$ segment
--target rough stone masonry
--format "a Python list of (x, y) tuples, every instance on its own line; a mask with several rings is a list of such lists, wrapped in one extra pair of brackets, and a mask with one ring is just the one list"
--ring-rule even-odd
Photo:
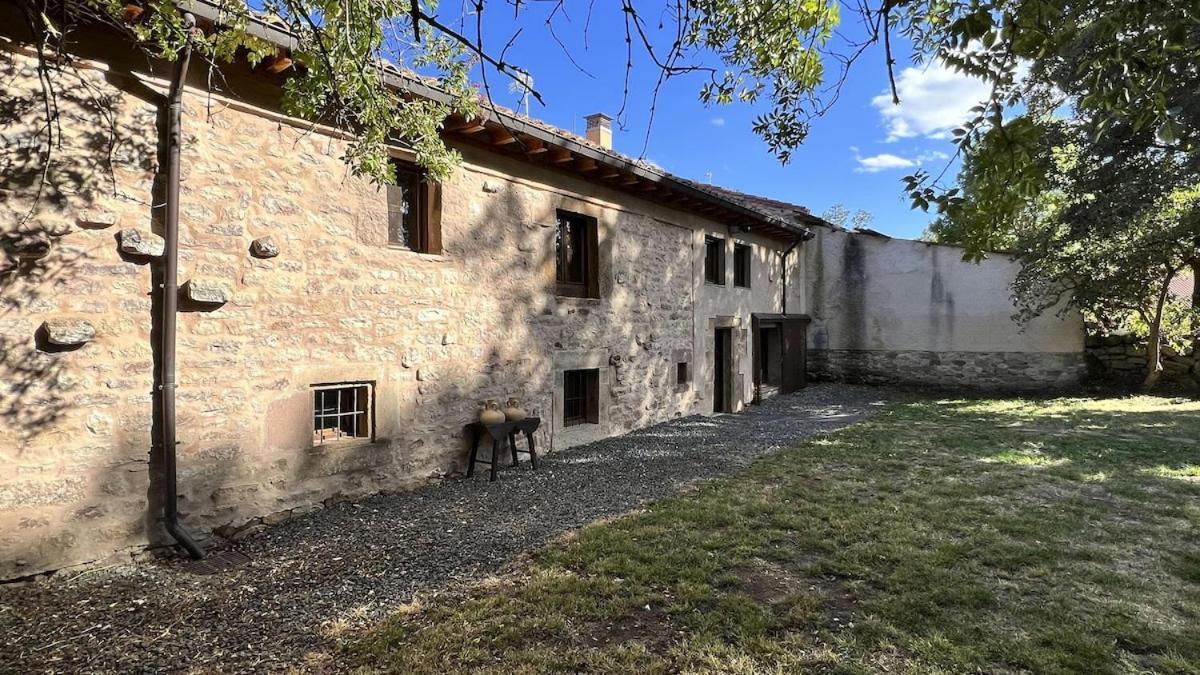
[[(724, 225), (471, 148), (462, 148), (467, 161), (442, 188), (442, 254), (428, 256), (388, 244), (386, 194), (351, 175), (342, 160), (346, 139), (244, 104), (188, 90), (185, 101), (181, 223), (178, 364), (179, 483), (181, 519), (196, 532), (232, 531), (263, 516), (271, 523), (326, 500), (406, 488), (464, 468), (464, 424), (474, 419), (480, 399), (515, 397), (546, 420), (537, 438), (545, 451), (588, 439), (558, 425), (564, 363), (588, 363), (604, 372), (603, 420), (591, 437), (611, 435), (702, 410), (704, 382), (677, 386), (677, 363), (699, 351), (694, 344), (696, 271), (705, 231), (729, 232)], [(78, 71), (112, 113), (112, 123), (62, 74), (63, 149), (48, 181), (53, 187), (28, 220), (20, 217), (34, 205), (20, 178), (36, 172), (36, 156), (6, 155), (3, 221), (22, 225), (5, 239), (11, 265), (2, 281), (6, 309), (0, 317), (0, 409), (9, 440), (0, 450), (8, 470), (0, 479), (0, 578), (14, 578), (166, 542), (160, 531), (157, 467), (152, 465), (154, 261), (163, 252), (154, 217), (158, 102), (164, 82), (112, 69)], [(583, 300), (554, 295), (556, 214), (559, 208), (597, 218), (600, 230), (600, 298)], [(371, 389), (374, 439), (319, 445), (313, 442), (313, 386), (365, 382)], [(21, 115), (8, 122), (5, 140), (34, 147), (40, 86), (30, 53), (0, 50), (0, 75)], [(770, 310), (778, 299), (778, 255), (762, 253), (761, 287), (739, 291), (737, 304), (708, 303), (713, 312), (734, 315), (750, 311), (749, 297)], [(95, 177), (95, 171), (111, 148), (111, 173)], [(50, 341), (39, 338), (39, 327), (48, 322)]]

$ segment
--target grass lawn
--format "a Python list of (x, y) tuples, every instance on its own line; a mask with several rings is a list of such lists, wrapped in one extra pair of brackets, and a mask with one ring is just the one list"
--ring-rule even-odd
[(804, 443), (760, 462), (747, 472), (655, 504), (643, 512), (587, 527), (559, 544), (536, 551), (514, 572), (461, 591), (425, 597), (345, 648), (342, 658), (371, 670), (403, 672), (542, 672), (547, 671), (698, 672), (1171, 672), (1200, 672), (1200, 402), (1142, 397), (1111, 399), (901, 401), (859, 426)]

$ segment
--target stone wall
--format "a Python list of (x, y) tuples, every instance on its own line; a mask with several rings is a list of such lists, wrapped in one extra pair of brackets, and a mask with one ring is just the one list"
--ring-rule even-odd
[(1071, 386), (1080, 383), (1085, 372), (1083, 355), (1073, 353), (986, 352), (958, 351), (949, 352), (866, 350), (831, 350), (809, 349), (808, 366), (810, 377), (815, 380), (832, 380), (881, 385), (896, 384), (1020, 391)]
[(888, 382), (928, 383), (943, 386), (1027, 388), (1073, 384), (1083, 375), (1083, 321), (1078, 312), (1052, 309), (1024, 325), (1016, 322), (1010, 286), (1018, 269), (1011, 257), (996, 253), (980, 263), (964, 261), (961, 248), (893, 238), (877, 234), (816, 227), (817, 237), (804, 248), (808, 313), (813, 317), (809, 331), (810, 369), (816, 377)]
[[(1131, 335), (1089, 335), (1087, 339), (1087, 357), (1092, 376), (1096, 379), (1114, 381), (1124, 384), (1138, 384), (1146, 377), (1148, 363), (1146, 341)], [(1200, 386), (1200, 356), (1193, 352), (1182, 354), (1164, 346), (1162, 355), (1163, 369), (1161, 383), (1193, 389)]]
[[(694, 340), (695, 298), (704, 232), (729, 228), (566, 176), (465, 147), (465, 164), (443, 186), (443, 254), (425, 255), (387, 245), (385, 195), (367, 182), (350, 176), (342, 160), (346, 139), (203, 91), (202, 72), (185, 95), (179, 282), (228, 296), (223, 304), (183, 303), (178, 338), (179, 505), (186, 526), (199, 533), (279, 520), (335, 499), (409, 487), (465, 468), (464, 424), (474, 418), (480, 399), (517, 397), (544, 420), (538, 442), (548, 451), (704, 410), (699, 386), (676, 386), (676, 361), (699, 358), (706, 348)], [(0, 446), (0, 579), (20, 576), (165, 542), (159, 523), (159, 477), (152, 445), (157, 257), (157, 124), (166, 74), (99, 67), (81, 70), (86, 88), (64, 71), (57, 85), (65, 135), (44, 196), (28, 218), (40, 169), (33, 132), (41, 125), (38, 83), (31, 55), (0, 50), (0, 75), (13, 108), (4, 128), (0, 192), (6, 266), (0, 278), (0, 414), (10, 442)], [(600, 230), (600, 299), (559, 298), (554, 295), (554, 213), (560, 208), (597, 217)], [(375, 440), (312, 445), (312, 386), (339, 382), (368, 382), (374, 387)], [(564, 368), (602, 368), (601, 424), (563, 428), (558, 422)], [(252, 243), (268, 236), (279, 253), (274, 257), (251, 254)], [(63, 346), (47, 338), (46, 321), (63, 340), (80, 340), (84, 321), (95, 336)], [(761, 292), (772, 305), (775, 290), (764, 282)]]

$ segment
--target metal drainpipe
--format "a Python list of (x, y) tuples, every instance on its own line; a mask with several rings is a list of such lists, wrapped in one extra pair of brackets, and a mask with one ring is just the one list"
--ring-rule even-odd
[(782, 309), (781, 314), (787, 315), (787, 259), (794, 249), (802, 243), (813, 239), (816, 235), (810, 230), (806, 230), (793, 242), (786, 251), (781, 254), (781, 263), (782, 299)]
[(781, 254), (781, 272), (782, 294), (782, 309), (781, 314), (787, 315), (787, 261), (788, 257), (792, 252), (804, 239), (796, 239), (788, 249)]
[(197, 23), (192, 13), (184, 13), (183, 20), (189, 37), (175, 65), (175, 71), (168, 97), (167, 139), (168, 167), (165, 224), (164, 278), (162, 288), (161, 400), (161, 445), (163, 456), (163, 512), (166, 531), (195, 559), (204, 559), (206, 552), (179, 522), (176, 465), (176, 420), (175, 391), (177, 311), (178, 297), (178, 246), (181, 136), (181, 99), (192, 50), (192, 31)]

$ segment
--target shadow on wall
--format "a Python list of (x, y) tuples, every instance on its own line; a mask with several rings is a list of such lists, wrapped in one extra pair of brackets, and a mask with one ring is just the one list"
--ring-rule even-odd
[[(196, 244), (203, 228), (188, 215), (189, 200), (206, 199), (196, 182), (184, 197), (181, 242), (196, 246), (182, 262), (181, 276), (215, 249), (234, 262), (232, 284), (249, 299), (244, 311), (184, 315), (180, 317), (179, 410), (181, 519), (198, 532), (326, 498), (414, 486), (436, 471), (465, 469), (467, 450), (462, 426), (475, 418), (480, 399), (518, 397), (545, 419), (538, 441), (543, 449), (551, 448), (558, 353), (601, 352), (610, 371), (610, 434), (668, 419), (691, 402), (691, 394), (675, 394), (672, 349), (691, 349), (691, 230), (673, 231), (653, 220), (488, 175), (501, 189), (485, 191), (480, 175), (460, 171), (448, 188), (465, 193), (458, 212), (443, 215), (446, 255), (435, 261), (354, 240), (355, 213), (298, 213), (291, 225), (273, 217), (272, 233), (308, 233), (318, 220), (351, 226), (320, 230), (348, 252), (350, 263), (333, 274), (308, 266), (304, 245), (283, 253), (271, 271), (293, 265), (304, 282), (297, 296), (275, 297), (246, 277), (245, 217), (218, 210), (237, 234)], [(0, 282), (0, 378), (7, 384), (0, 402), (3, 423), (22, 435), (10, 465), (23, 467), (0, 491), (0, 579), (83, 561), (116, 550), (167, 541), (159, 523), (156, 451), (150, 466), (157, 346), (158, 298), (146, 294), (158, 285), (159, 266), (137, 258), (114, 259), (109, 228), (156, 225), (153, 205), (162, 203), (153, 177), (159, 164), (155, 114), (161, 114), (161, 94), (120, 76), (57, 72), (64, 145), (46, 172), (42, 197), (35, 211), (30, 198), (44, 182), (36, 132), (45, 122), (38, 79), (28, 64), (0, 51), (0, 79), (29, 87), (10, 90), (3, 103), (4, 152), (0, 160), (5, 215), (33, 213), (29, 219), (6, 217), (2, 241), (6, 263)], [(282, 391), (309, 393), (305, 367), (329, 354), (361, 368), (376, 367), (389, 378), (395, 430), (369, 453), (300, 447), (282, 459), (260, 457), (258, 425), (272, 424), (268, 402)], [(554, 297), (556, 207), (600, 217), (601, 300), (563, 300)], [(94, 321), (97, 339), (71, 351), (56, 351), (34, 337), (41, 320), (61, 316)], [(341, 318), (311, 329), (299, 313), (271, 322), (271, 310), (284, 304), (301, 313), (313, 296), (344, 290)], [(265, 364), (272, 380), (253, 375), (254, 357), (236, 353), (238, 346), (274, 340), (296, 347), (304, 357)], [(503, 159), (487, 165), (586, 194), (611, 195), (606, 190)], [(424, 280), (409, 296), (396, 297), (359, 291), (377, 270)], [(221, 326), (218, 337), (234, 349), (214, 371), (196, 368), (214, 346), (198, 329), (201, 320)], [(410, 321), (419, 325), (419, 337), (366, 349), (362, 335), (389, 337), (390, 327)], [(398, 319), (389, 324), (382, 316), (383, 303), (395, 303)], [(258, 192), (254, 199), (281, 204), (287, 195)], [(217, 124), (192, 110), (187, 125)], [(185, 131), (185, 182), (191, 160)], [(297, 157), (300, 142), (285, 149)]]
[[(201, 516), (201, 525), (233, 532), (249, 516), (288, 510), (328, 497), (410, 487), (444, 471), (465, 470), (469, 450), (463, 426), (475, 418), (481, 399), (517, 397), (544, 420), (537, 439), (544, 452), (554, 444), (555, 390), (561, 376), (556, 364), (557, 354), (603, 353), (602, 366), (611, 370), (609, 432), (615, 433), (670, 418), (680, 407), (673, 380), (672, 348), (680, 347), (660, 334), (668, 329), (690, 350), (690, 238), (682, 229), (664, 246), (655, 247), (661, 226), (648, 219), (603, 209), (585, 200), (539, 191), (521, 182), (461, 169), (445, 187), (447, 208), (442, 217), (446, 251), (438, 260), (388, 249), (377, 241), (353, 249), (351, 256), (372, 273), (421, 280), (399, 296), (359, 291), (365, 271), (338, 271), (336, 280), (321, 286), (320, 294), (349, 298), (345, 323), (314, 322), (307, 315), (320, 310), (310, 302), (272, 298), (274, 304), (288, 304), (301, 313), (290, 318), (300, 345), (334, 355), (333, 347), (390, 329), (390, 313), (418, 317), (419, 326), (379, 352), (335, 352), (349, 357), (345, 372), (377, 366), (384, 377), (377, 384), (378, 417), (384, 424), (374, 447), (292, 447), (267, 472), (280, 492), (253, 512), (248, 502), (262, 496), (251, 470), (232, 476), (215, 472), (216, 467), (254, 461), (252, 449), (229, 437), (224, 464), (214, 465), (203, 448), (180, 463), (193, 476), (180, 480), (187, 495), (182, 510)], [(601, 221), (601, 300), (556, 299), (554, 284), (556, 212), (558, 208), (594, 215)], [(279, 389), (305, 409), (312, 366), (335, 364), (291, 364)], [(224, 500), (231, 487), (222, 481), (243, 485), (245, 504), (240, 508)], [(487, 165), (528, 176), (532, 170), (497, 159)], [(288, 424), (309, 424), (302, 414), (291, 414)], [(181, 419), (181, 431), (197, 421)]]
[[(19, 62), (8, 51), (0, 51), (0, 77), (8, 89), (0, 104), (0, 127), (7, 131), (0, 139), (0, 217), (4, 228), (0, 233), (0, 373), (6, 385), (0, 405), (0, 417), (7, 428), (19, 431), (23, 441), (47, 431), (65, 410), (74, 377), (62, 377), (67, 351), (95, 351), (86, 345), (62, 346), (49, 343), (42, 327), (31, 325), (30, 317), (57, 318), (60, 312), (104, 314), (100, 298), (85, 306), (64, 307), (63, 295), (103, 291), (77, 273), (93, 260), (89, 251), (63, 238), (75, 231), (108, 228), (114, 224), (114, 214), (101, 206), (101, 195), (115, 193), (114, 161), (132, 162), (148, 170), (153, 167), (154, 148), (143, 143), (138, 132), (120, 128), (120, 97), (101, 92), (90, 80), (69, 68), (56, 68), (52, 101), (49, 105), (41, 88), (21, 86), (39, 82), (34, 61)], [(61, 119), (48, 123), (45, 111), (48, 104)]]
[[(5, 50), (0, 51), (0, 78), (7, 88), (0, 107), (0, 219), (0, 382), (0, 421), (18, 441), (0, 450), (12, 471), (0, 484), (0, 579), (43, 568), (46, 561), (76, 561), (96, 548), (95, 536), (110, 540), (109, 548), (124, 548), (147, 537), (145, 490), (149, 445), (150, 351), (143, 325), (121, 315), (126, 308), (151, 306), (139, 297), (151, 282), (138, 280), (140, 259), (115, 260), (115, 226), (131, 214), (150, 221), (151, 191), (127, 190), (131, 181), (151, 186), (157, 165), (155, 119), (138, 101), (157, 105), (160, 95), (127, 80), (63, 63), (47, 66), (46, 77), (54, 86), (48, 103), (34, 57)], [(66, 323), (74, 327), (68, 343), (45, 328)], [(127, 404), (140, 407), (144, 401), (147, 415), (129, 414)]]

